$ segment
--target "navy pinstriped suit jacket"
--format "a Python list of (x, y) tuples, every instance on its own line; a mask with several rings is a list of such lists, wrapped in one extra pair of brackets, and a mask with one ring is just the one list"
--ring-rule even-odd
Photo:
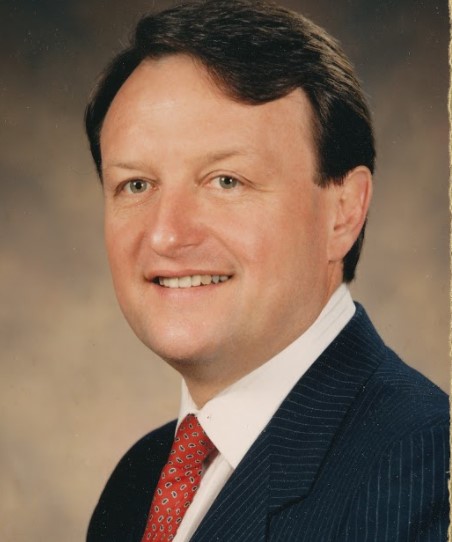
[[(340, 334), (295, 386), (226, 484), (192, 538), (192, 542), (282, 542), (303, 541), (312, 542), (343, 541), (364, 542), (407, 541), (437, 542), (446, 540), (448, 519), (446, 472), (448, 468), (448, 401), (446, 395), (421, 375), (405, 365), (380, 339), (363, 309), (358, 305), (356, 314)], [(144, 437), (123, 458), (109, 480), (91, 520), (87, 542), (140, 542), (153, 492), (171, 447), (176, 424), (172, 422)]]

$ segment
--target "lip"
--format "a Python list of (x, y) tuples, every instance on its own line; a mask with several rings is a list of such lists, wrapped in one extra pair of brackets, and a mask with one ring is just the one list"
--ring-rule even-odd
[[(216, 283), (204, 284), (198, 286), (184, 287), (171, 287), (160, 285), (158, 278), (151, 281), (147, 281), (148, 287), (150, 286), (155, 295), (162, 299), (169, 300), (176, 300), (180, 301), (184, 300), (203, 299), (206, 295), (209, 296), (214, 292), (219, 291), (223, 291), (223, 288), (231, 281), (232, 277), (231, 274), (228, 280)], [(172, 276), (180, 277), (177, 274)]]
[(226, 275), (232, 279), (233, 274), (228, 272), (212, 270), (198, 270), (189, 269), (187, 270), (170, 271), (168, 270), (154, 270), (151, 272), (145, 274), (145, 279), (150, 282), (153, 282), (160, 277), (169, 278), (179, 278), (187, 276), (202, 275), (212, 275), (210, 276), (219, 275)]

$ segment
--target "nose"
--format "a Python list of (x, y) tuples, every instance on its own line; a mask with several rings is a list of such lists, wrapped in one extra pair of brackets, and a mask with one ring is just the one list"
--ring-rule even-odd
[(201, 243), (203, 235), (203, 230), (200, 220), (199, 206), (196, 195), (187, 190), (183, 191), (161, 189), (156, 199), (154, 206), (149, 210), (150, 214), (148, 226), (148, 241), (155, 252), (162, 257), (173, 258), (177, 257), (183, 252)]

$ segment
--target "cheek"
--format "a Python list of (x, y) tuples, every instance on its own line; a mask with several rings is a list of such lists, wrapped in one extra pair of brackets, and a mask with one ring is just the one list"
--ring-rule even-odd
[(294, 275), (297, 281), (309, 280), (316, 269), (320, 271), (322, 267), (327, 265), (327, 233), (325, 221), (322, 219), (322, 215), (310, 207), (306, 208), (300, 207), (283, 214), (270, 233), (271, 243), (269, 247), (274, 256), (274, 266), (278, 268), (279, 272), (284, 275), (291, 275), (285, 280), (290, 280)]
[(235, 257), (242, 271), (253, 276), (253, 280), (257, 277), (267, 277), (261, 280), (273, 281), (276, 275), (284, 274), (288, 272), (293, 273), (294, 260), (300, 260), (305, 244), (303, 240), (303, 234), (293, 227), (293, 222), (286, 212), (274, 212), (278, 209), (270, 208), (263, 212), (250, 212), (238, 217), (232, 222), (233, 226), (218, 229), (218, 238), (224, 240), (226, 247)]
[(136, 227), (132, 224), (130, 220), (120, 219), (112, 213), (106, 211), (104, 221), (104, 235), (108, 258), (114, 279), (122, 274), (127, 275), (133, 265), (138, 253), (139, 240), (140, 235)]
[(246, 207), (232, 213), (220, 215), (216, 213), (214, 221), (209, 222), (215, 225), (210, 228), (212, 235), (236, 261), (243, 271), (250, 267), (255, 271), (264, 261), (272, 259), (273, 247), (277, 238), (277, 230), (275, 218), (264, 212), (259, 208)]

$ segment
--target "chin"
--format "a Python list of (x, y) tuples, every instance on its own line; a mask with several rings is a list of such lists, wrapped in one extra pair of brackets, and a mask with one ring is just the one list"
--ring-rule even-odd
[(138, 335), (141, 341), (151, 350), (166, 362), (177, 370), (198, 365), (204, 365), (213, 356), (209, 354), (210, 349), (198, 343), (194, 344), (193, 338), (192, 334), (181, 333), (180, 332), (173, 332), (168, 335), (162, 334), (157, 337), (155, 335), (149, 336), (149, 334), (142, 336)]

